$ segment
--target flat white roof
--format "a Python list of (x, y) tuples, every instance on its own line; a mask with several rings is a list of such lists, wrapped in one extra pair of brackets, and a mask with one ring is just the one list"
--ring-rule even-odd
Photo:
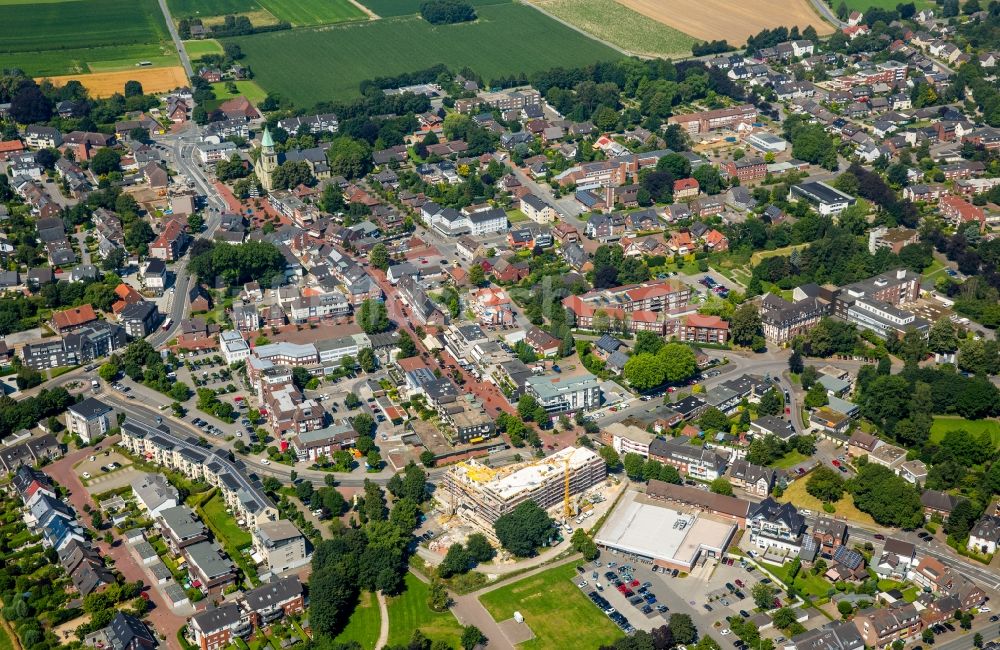
[[(595, 538), (598, 544), (646, 557), (692, 567), (701, 550), (721, 553), (735, 531), (736, 525), (678, 511), (647, 499), (635, 491), (629, 491)], [(681, 528), (680, 521), (686, 522)]]

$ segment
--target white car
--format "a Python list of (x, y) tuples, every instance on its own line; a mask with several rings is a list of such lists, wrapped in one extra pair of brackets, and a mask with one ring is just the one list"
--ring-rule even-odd
[(984, 605), (984, 606), (979, 607), (978, 609), (980, 613), (990, 613), (991, 611), (990, 607)]
[(731, 632), (732, 631), (728, 628), (721, 630), (720, 634), (723, 636), (726, 636), (730, 634)]
[(96, 457), (95, 455), (91, 455), (88, 460), (92, 462), (96, 461)]
[(83, 472), (82, 477), (82, 478), (86, 480), (91, 478), (91, 474), (88, 472)]
[(270, 463), (269, 459), (263, 458), (260, 459), (261, 464), (265, 465), (265, 466), (270, 464)]

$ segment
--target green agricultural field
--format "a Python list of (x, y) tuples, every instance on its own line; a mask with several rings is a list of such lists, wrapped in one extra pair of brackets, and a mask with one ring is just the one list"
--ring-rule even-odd
[(223, 54), (223, 50), (221, 45), (216, 39), (206, 39), (202, 40), (194, 40), (184, 41), (184, 47), (190, 59), (194, 61), (206, 55), (213, 54)]
[(962, 429), (975, 436), (979, 435), (983, 432), (989, 432), (995, 447), (1000, 447), (1000, 422), (994, 419), (972, 420), (950, 416), (934, 416), (930, 436), (930, 442), (940, 442), (948, 431)]
[(280, 20), (285, 21), (297, 26), (316, 25), (349, 21), (366, 20), (368, 15), (349, 0), (260, 0), (261, 5)]
[(427, 604), (429, 587), (410, 572), (405, 577), (406, 590), (402, 594), (388, 599), (387, 607), (389, 616), (389, 631), (388, 646), (404, 645), (409, 642), (414, 630), (419, 629), (428, 639), (445, 641), (453, 647), (458, 647), (463, 628), (450, 611), (438, 613), (431, 610)]
[(315, 25), (365, 19), (367, 15), (349, 0), (169, 0), (172, 15), (177, 19), (182, 18), (223, 16), (229, 14), (247, 14), (254, 23), (260, 21), (259, 15), (262, 11), (274, 17), (274, 22), (286, 21), (295, 25)]
[(433, 26), (418, 17), (388, 19), (340, 26), (277, 32), (235, 38), (246, 56), (246, 63), (255, 71), (255, 79), (266, 91), (279, 93), (305, 109), (325, 100), (348, 100), (359, 96), (359, 83), (364, 80), (420, 70), (442, 63), (452, 68), (468, 66), (487, 79), (515, 73), (530, 73), (558, 66), (577, 66), (620, 58), (619, 53), (549, 18), (525, 5), (505, 4), (479, 7), (479, 20), (468, 24)]
[(260, 5), (254, 0), (167, 0), (172, 17), (176, 20), (183, 18), (217, 16), (246, 13), (260, 10)]
[[(100, 47), (118, 47), (158, 43), (168, 39), (165, 22), (156, 0), (83, 0), (77, 2), (0, 5), (0, 58), (8, 65), (8, 54), (22, 52), (48, 52)], [(118, 56), (87, 57), (87, 60), (109, 60), (122, 58)]]
[[(410, 15), (419, 13), (419, 8), (423, 0), (360, 0), (362, 4), (381, 17), (390, 17)], [(477, 7), (487, 5), (504, 4), (510, 2), (510, 0), (469, 0), (469, 4)]]
[(690, 55), (692, 46), (697, 40), (677, 30), (624, 6), (614, 0), (532, 0), (533, 4), (604, 41), (637, 55), (659, 57)]
[(615, 625), (592, 604), (572, 580), (576, 576), (575, 563), (571, 562), (488, 592), (479, 598), (496, 622), (512, 619), (515, 610), (522, 613), (526, 623), (535, 634), (535, 638), (519, 646), (525, 650), (547, 650), (567, 647), (567, 640), (572, 639), (572, 645), (581, 648), (593, 648), (612, 643), (622, 635)]
[[(863, 12), (870, 7), (890, 10), (895, 9), (896, 5), (899, 4), (899, 0), (844, 0), (850, 10), (858, 10)], [(925, 8), (935, 8), (935, 3), (930, 0), (913, 0), (918, 11)], [(833, 0), (827, 4), (835, 11), (839, 6), (840, 0)]]
[(362, 592), (358, 604), (352, 613), (345, 628), (336, 638), (335, 642), (346, 644), (352, 642), (357, 642), (363, 650), (372, 650), (377, 643), (380, 631), (381, 618), (378, 603), (375, 595), (370, 592)]
[[(17, 52), (0, 55), (3, 67), (18, 68), (33, 76), (54, 76), (72, 73), (103, 72), (135, 68), (138, 61), (149, 61), (156, 67), (175, 65), (179, 64), (176, 54), (165, 44), (128, 45), (108, 47), (57, 49), (40, 52)], [(4, 35), (0, 32), (0, 42)]]

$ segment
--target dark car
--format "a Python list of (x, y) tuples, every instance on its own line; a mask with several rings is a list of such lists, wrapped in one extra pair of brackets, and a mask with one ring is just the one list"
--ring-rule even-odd
[(648, 605), (643, 606), (641, 610), (642, 612), (643, 613), (648, 615), (652, 613), (653, 609), (650, 605), (646, 604)]
[(703, 607), (705, 610), (710, 612), (713, 611), (713, 608), (709, 605), (708, 604), (704, 604)]
[(673, 569), (672, 573), (672, 577), (677, 577), (679, 573), (680, 572), (676, 569)]

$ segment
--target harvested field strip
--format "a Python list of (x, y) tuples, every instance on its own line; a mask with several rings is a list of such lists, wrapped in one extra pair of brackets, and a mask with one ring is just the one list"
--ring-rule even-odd
[(532, 3), (560, 19), (578, 27), (601, 40), (639, 56), (666, 57), (691, 55), (691, 47), (697, 40), (677, 30), (629, 8), (613, 0), (536, 0)]

